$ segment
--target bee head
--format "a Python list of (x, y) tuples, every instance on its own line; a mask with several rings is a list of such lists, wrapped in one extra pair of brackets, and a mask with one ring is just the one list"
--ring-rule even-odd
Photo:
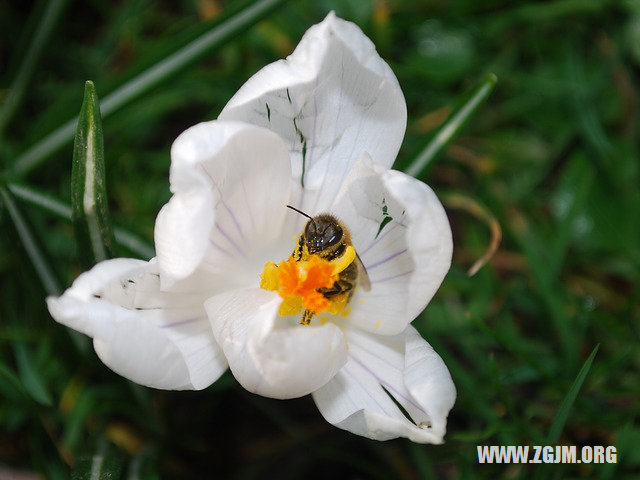
[[(303, 235), (305, 243), (310, 254), (321, 252), (329, 253), (343, 241), (344, 237), (344, 232), (337, 219), (333, 216), (329, 214), (323, 214), (313, 217), (294, 207), (286, 204), (286, 207), (310, 219), (306, 224)], [(348, 232), (346, 238), (350, 238)]]
[(304, 231), (305, 242), (310, 254), (321, 252), (339, 244), (342, 240), (343, 236), (343, 231), (339, 224), (331, 217), (319, 216), (310, 220), (306, 225)]

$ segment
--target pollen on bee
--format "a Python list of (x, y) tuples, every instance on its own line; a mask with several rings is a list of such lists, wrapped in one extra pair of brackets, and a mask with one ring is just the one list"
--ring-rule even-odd
[(279, 285), (278, 266), (272, 262), (268, 261), (264, 267), (263, 272), (260, 276), (261, 280), (260, 287), (267, 290), (277, 290)]
[[(292, 256), (276, 265), (273, 261), (266, 262), (261, 275), (260, 287), (264, 289), (277, 292), (283, 299), (278, 312), (280, 316), (296, 315), (305, 310), (315, 314), (324, 312), (344, 315), (348, 314), (346, 307), (349, 299), (346, 294), (339, 295), (329, 298), (325, 297), (319, 290), (325, 288), (331, 288), (338, 279), (340, 273), (345, 267), (345, 259), (329, 261), (317, 255), (306, 254), (305, 259), (296, 261)], [(346, 255), (347, 261), (355, 256), (355, 252), (348, 251)]]
[(297, 314), (304, 309), (317, 313), (329, 311), (332, 306), (332, 302), (321, 294), (318, 289), (331, 287), (337, 279), (337, 275), (334, 270), (334, 265), (316, 255), (310, 255), (306, 261), (297, 261), (290, 257), (277, 265), (272, 262), (266, 262), (261, 276), (260, 288), (277, 292), (283, 299), (278, 313), (283, 316)]

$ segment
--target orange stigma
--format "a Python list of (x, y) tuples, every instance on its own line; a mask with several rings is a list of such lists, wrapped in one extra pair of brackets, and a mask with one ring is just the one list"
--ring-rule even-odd
[(284, 299), (279, 310), (279, 315), (295, 315), (303, 308), (318, 314), (330, 310), (331, 302), (320, 293), (318, 289), (332, 287), (338, 277), (333, 264), (316, 255), (309, 255), (306, 261), (296, 261), (291, 257), (277, 265), (272, 262), (267, 262), (261, 275), (261, 288), (277, 292)]

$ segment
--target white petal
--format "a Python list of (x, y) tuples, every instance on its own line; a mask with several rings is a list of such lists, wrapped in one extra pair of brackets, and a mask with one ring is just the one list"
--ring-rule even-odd
[(348, 319), (351, 324), (378, 334), (396, 334), (402, 332), (406, 327), (425, 307), (437, 290), (450, 266), (452, 250), (451, 232), (445, 211), (432, 190), (422, 182), (401, 172), (384, 169), (365, 156), (353, 167), (331, 211), (342, 220), (351, 232), (354, 246), (367, 270), (372, 290), (357, 289), (351, 302), (352, 309)]
[(456, 389), (448, 369), (441, 358), (413, 327), (409, 326), (405, 332), (405, 348), (404, 383), (412, 398), (420, 405), (431, 421), (431, 429), (436, 435), (444, 436), (446, 429), (446, 420), (449, 412), (455, 403), (456, 395)]
[(103, 362), (117, 373), (139, 384), (161, 389), (203, 389), (213, 382), (228, 368), (223, 353), (216, 343), (204, 311), (201, 298), (191, 295), (159, 292), (160, 281), (156, 261), (147, 262), (130, 259), (114, 259), (102, 262), (78, 277), (70, 288), (60, 297), (48, 297), (47, 302), (50, 313), (55, 320), (94, 338), (94, 349)]
[[(171, 153), (172, 159), (170, 180), (173, 196), (158, 216), (155, 229), (155, 240), (163, 287), (171, 286), (172, 282), (196, 275), (198, 281), (191, 282), (190, 289), (213, 292), (221, 291), (239, 285), (256, 284), (259, 272), (264, 263), (263, 246), (268, 245), (281, 233), (290, 187), (290, 163), (286, 147), (280, 138), (268, 130), (244, 123), (215, 121), (199, 124), (183, 132), (173, 144)], [(196, 271), (200, 268), (206, 270), (206, 275)]]
[(248, 390), (264, 396), (281, 399), (298, 397), (308, 394), (326, 384), (345, 363), (348, 354), (342, 331), (331, 322), (321, 326), (301, 326), (298, 319), (279, 317), (277, 311), (281, 300), (275, 293), (259, 289), (247, 289), (225, 292), (206, 301), (205, 306), (216, 338), (223, 349), (235, 378)]
[(390, 167), (395, 159), (404, 135), (406, 124), (406, 104), (395, 75), (377, 53), (373, 44), (356, 25), (338, 18), (331, 12), (323, 22), (310, 28), (304, 35), (293, 54), (260, 70), (238, 91), (221, 113), (219, 119), (240, 120), (269, 128), (286, 140), (291, 156), (293, 177), (297, 190), (291, 200), (295, 205), (311, 214), (317, 214), (328, 209), (344, 178), (355, 161), (366, 151), (381, 164)]
[[(455, 388), (448, 371), (440, 358), (411, 326), (405, 333), (394, 336), (379, 336), (351, 330), (347, 333), (349, 345), (349, 360), (346, 366), (326, 385), (314, 393), (313, 397), (321, 413), (327, 421), (350, 432), (378, 440), (385, 440), (398, 437), (405, 437), (419, 443), (441, 443), (446, 429), (446, 418), (455, 400)], [(407, 419), (389, 395), (395, 399), (411, 417), (413, 422)]]

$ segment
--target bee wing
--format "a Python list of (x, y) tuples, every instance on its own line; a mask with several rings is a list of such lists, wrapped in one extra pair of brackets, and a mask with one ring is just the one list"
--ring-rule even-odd
[(366, 268), (361, 260), (359, 256), (356, 251), (356, 256), (355, 261), (357, 265), (358, 269), (358, 285), (362, 287), (365, 291), (369, 291), (371, 289), (371, 285), (369, 277)]

